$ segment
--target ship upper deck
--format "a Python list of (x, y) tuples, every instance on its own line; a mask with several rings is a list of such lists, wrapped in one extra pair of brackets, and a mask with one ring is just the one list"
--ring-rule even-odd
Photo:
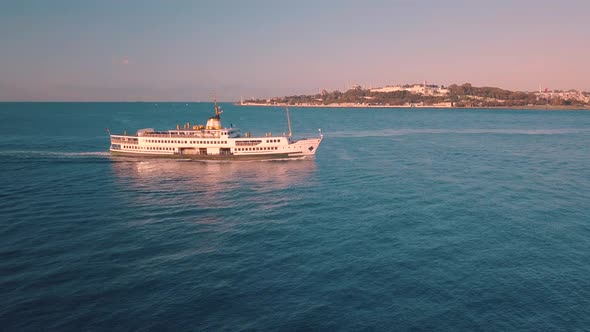
[(172, 137), (181, 138), (189, 137), (200, 138), (234, 138), (241, 137), (239, 128), (208, 129), (187, 129), (160, 131), (156, 131), (152, 128), (147, 128), (136, 131), (138, 132), (134, 135), (129, 135), (125, 133), (121, 135), (114, 134), (110, 136), (131, 137), (161, 137), (168, 138)]

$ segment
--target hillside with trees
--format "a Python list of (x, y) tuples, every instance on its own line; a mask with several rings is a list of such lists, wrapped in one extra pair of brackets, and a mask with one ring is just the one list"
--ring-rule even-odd
[(554, 106), (590, 106), (590, 93), (571, 90), (565, 92), (560, 90), (540, 92), (532, 92), (512, 91), (494, 87), (475, 87), (468, 83), (460, 85), (454, 84), (446, 87), (442, 86), (418, 84), (392, 87), (391, 91), (382, 89), (363, 89), (359, 85), (344, 92), (336, 91), (329, 92), (324, 90), (320, 93), (313, 95), (296, 95), (263, 99), (251, 99), (242, 101), (244, 105), (254, 104), (273, 105), (326, 106), (335, 105), (384, 106), (436, 106), (459, 107), (500, 107), (549, 105)]

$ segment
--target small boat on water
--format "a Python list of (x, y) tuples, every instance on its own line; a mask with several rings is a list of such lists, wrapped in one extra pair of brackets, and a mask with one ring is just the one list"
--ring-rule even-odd
[(287, 108), (287, 117), (289, 129), (288, 135), (274, 136), (270, 133), (260, 137), (253, 137), (247, 132), (243, 134), (235, 127), (223, 128), (221, 122), (221, 109), (215, 100), (215, 115), (209, 118), (205, 126), (186, 124), (181, 128), (178, 124), (175, 130), (156, 131), (152, 128), (138, 130), (135, 135), (122, 135), (109, 133), (111, 142), (110, 151), (112, 155), (138, 157), (156, 157), (207, 160), (246, 160), (269, 159), (298, 159), (313, 158), (324, 136), (319, 129), (319, 136), (312, 138), (293, 139), (291, 129), (289, 113)]

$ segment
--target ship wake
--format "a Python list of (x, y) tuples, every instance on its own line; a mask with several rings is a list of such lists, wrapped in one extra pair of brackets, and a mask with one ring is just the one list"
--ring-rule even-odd
[(471, 129), (388, 129), (365, 131), (348, 132), (340, 131), (330, 133), (330, 138), (353, 138), (376, 137), (387, 137), (413, 135), (443, 135), (448, 134), (469, 135), (486, 134), (509, 135), (557, 135), (580, 134), (586, 134), (590, 133), (590, 129), (578, 128), (543, 129), (507, 129), (485, 128), (473, 128)]

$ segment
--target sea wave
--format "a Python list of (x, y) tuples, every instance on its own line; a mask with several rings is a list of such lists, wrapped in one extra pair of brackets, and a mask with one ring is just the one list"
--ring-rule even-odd
[(388, 129), (364, 131), (341, 131), (331, 132), (327, 134), (328, 137), (339, 138), (352, 138), (375, 137), (403, 136), (408, 135), (418, 135), (431, 134), (435, 135), (448, 134), (466, 134), (470, 135), (479, 134), (519, 135), (555, 135), (578, 134), (590, 133), (590, 129), (576, 128), (548, 129), (514, 129), (474, 128), (472, 129)]
[(3, 151), (0, 151), (0, 156), (19, 156), (44, 157), (109, 157), (110, 153), (102, 151), (95, 151), (73, 152), (45, 151), (18, 150), (17, 150), (7, 150)]

